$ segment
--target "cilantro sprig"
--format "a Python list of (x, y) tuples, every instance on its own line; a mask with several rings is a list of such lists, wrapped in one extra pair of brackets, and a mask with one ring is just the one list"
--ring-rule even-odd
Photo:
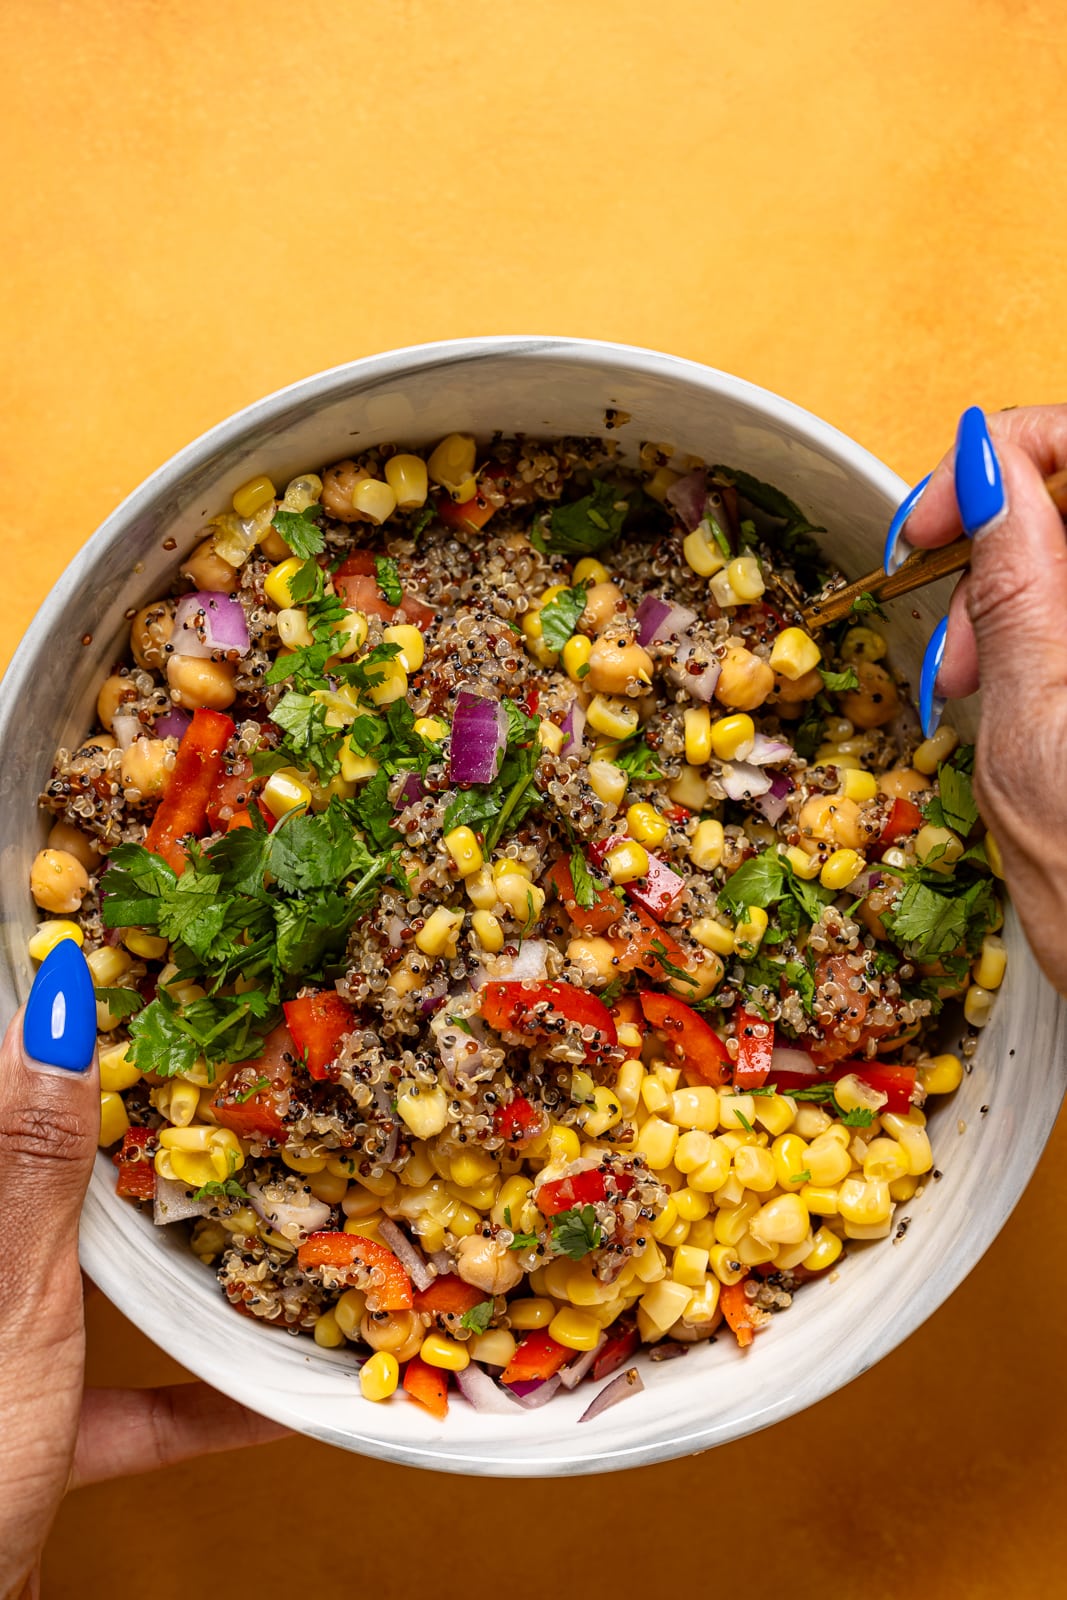
[(551, 650), (560, 652), (574, 634), (585, 607), (588, 589), (587, 583), (581, 583), (571, 588), (565, 589), (542, 607), (540, 614), (543, 643)]
[(590, 1203), (557, 1214), (552, 1221), (552, 1242), (554, 1250), (576, 1261), (581, 1259), (599, 1246), (602, 1238), (602, 1231), (596, 1217), (595, 1209)]

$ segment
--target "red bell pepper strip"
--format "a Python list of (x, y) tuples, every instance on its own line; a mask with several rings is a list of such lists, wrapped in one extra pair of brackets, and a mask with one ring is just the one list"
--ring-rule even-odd
[(138, 1200), (153, 1199), (156, 1191), (156, 1175), (152, 1159), (152, 1152), (157, 1142), (157, 1135), (153, 1130), (142, 1127), (131, 1127), (126, 1132), (120, 1149), (112, 1158), (118, 1170), (116, 1192), (120, 1197)]
[(572, 924), (581, 932), (589, 934), (601, 934), (619, 920), (623, 913), (622, 903), (608, 888), (595, 886), (596, 899), (591, 907), (582, 907), (576, 900), (570, 863), (566, 857), (560, 857), (545, 874), (544, 882), (555, 889)]
[(549, 1379), (572, 1359), (573, 1352), (555, 1341), (545, 1329), (539, 1329), (531, 1332), (522, 1340), (501, 1376), (501, 1381), (506, 1384)]
[[(685, 880), (657, 856), (648, 852), (649, 866), (645, 875), (623, 885), (626, 894), (653, 918), (660, 919), (670, 914), (677, 906), (685, 890)], [(626, 835), (618, 835), (592, 846), (591, 852), (597, 865), (601, 865), (610, 851), (619, 844), (631, 842)]]
[(610, 1375), (624, 1365), (638, 1350), (640, 1343), (640, 1336), (637, 1327), (632, 1327), (613, 1334), (609, 1333), (608, 1337), (592, 1365), (591, 1372), (594, 1381), (598, 1381)]
[(846, 1075), (853, 1074), (867, 1085), (888, 1096), (883, 1111), (904, 1115), (910, 1110), (916, 1081), (916, 1068), (907, 1066), (886, 1064), (873, 1064), (867, 1061), (838, 1061), (831, 1066), (816, 1069), (812, 1074), (790, 1071), (774, 1071), (773, 1080), (779, 1090), (802, 1089), (835, 1083)]
[(224, 765), (213, 787), (206, 806), (206, 818), (212, 829), (223, 829), (236, 812), (247, 808), (252, 802), (254, 786), (260, 781), (254, 778), (251, 762), (242, 758), (236, 762)]
[[(237, 1063), (227, 1076), (216, 1085), (210, 1101), (211, 1112), (220, 1125), (231, 1129), (241, 1138), (259, 1143), (274, 1142), (281, 1145), (285, 1136), (285, 1126), (278, 1102), (278, 1096), (289, 1088), (292, 1063), (296, 1050), (288, 1029), (283, 1022), (265, 1036), (259, 1057)], [(262, 1085), (252, 1093), (247, 1092), (258, 1084)]]
[(303, 1060), (309, 1074), (314, 1079), (320, 1081), (329, 1077), (328, 1067), (336, 1060), (343, 1039), (356, 1026), (356, 1015), (350, 1004), (334, 991), (318, 993), (283, 1003), (284, 1016), (298, 1054)]
[(742, 1349), (751, 1344), (758, 1328), (754, 1315), (754, 1306), (745, 1293), (745, 1279), (735, 1284), (723, 1286), (720, 1295), (720, 1304), (726, 1321)]
[[(535, 1037), (543, 1037), (557, 1030), (550, 1025), (553, 1014), (580, 1028), (591, 1026), (601, 1037), (585, 1044), (586, 1059), (590, 1062), (617, 1044), (616, 1026), (608, 1009), (595, 995), (566, 983), (527, 983), (515, 981), (501, 981), (487, 984), (481, 992), (481, 1012), (489, 1026), (498, 1031), (511, 1031)], [(534, 1007), (547, 1007), (549, 1015), (535, 1013)]]
[(880, 843), (885, 846), (893, 845), (901, 839), (917, 833), (923, 825), (923, 815), (919, 807), (913, 802), (905, 798), (898, 797), (893, 800), (887, 820), (880, 835)]
[(643, 1037), (647, 1030), (647, 1024), (639, 997), (633, 993), (619, 997), (611, 1006), (612, 1014), (616, 1021), (617, 1027), (624, 1025), (636, 1028)]
[(764, 1086), (771, 1071), (774, 1045), (774, 1026), (764, 1020), (756, 1013), (739, 1008), (736, 1020), (736, 1036), (739, 1049), (733, 1076), (734, 1087), (741, 1092)]
[(662, 981), (666, 975), (661, 958), (687, 971), (692, 958), (667, 929), (663, 928), (638, 905), (630, 907), (622, 930), (616, 929), (609, 938), (613, 948), (615, 962), (621, 974), (639, 969), (652, 978)]
[(547, 1118), (545, 1111), (523, 1096), (517, 1096), (506, 1105), (498, 1106), (494, 1113), (495, 1131), (511, 1144), (524, 1144), (539, 1136), (546, 1126)]
[[(328, 1267), (345, 1273), (349, 1281), (365, 1290), (368, 1307), (373, 1311), (412, 1310), (413, 1296), (410, 1278), (397, 1257), (382, 1244), (359, 1234), (327, 1231), (310, 1235), (300, 1246), (297, 1253), (298, 1265), (304, 1271), (319, 1267)], [(382, 1272), (382, 1282), (375, 1284), (366, 1277), (373, 1269)]]
[(446, 1274), (436, 1278), (426, 1289), (414, 1291), (414, 1311), (440, 1316), (460, 1317), (492, 1297), (453, 1274)]
[(416, 1355), (406, 1363), (402, 1383), (403, 1389), (416, 1401), (429, 1411), (436, 1420), (443, 1421), (447, 1415), (449, 1378), (446, 1370), (431, 1366)]
[(179, 744), (175, 765), (144, 842), (147, 849), (163, 858), (178, 875), (185, 869), (186, 853), (183, 841), (189, 834), (202, 835), (208, 826), (208, 804), (222, 771), (224, 750), (236, 729), (231, 718), (222, 713), (201, 708), (196, 711)]
[(534, 1203), (543, 1216), (551, 1217), (587, 1204), (594, 1204), (606, 1198), (606, 1187), (603, 1175), (596, 1169), (587, 1169), (572, 1176), (543, 1183), (532, 1196)]
[(669, 1051), (679, 1063), (695, 1073), (706, 1083), (718, 1086), (729, 1081), (733, 1070), (733, 1064), (726, 1046), (705, 1019), (683, 1001), (674, 996), (646, 991), (641, 991), (640, 1000), (646, 1020), (667, 1037)]

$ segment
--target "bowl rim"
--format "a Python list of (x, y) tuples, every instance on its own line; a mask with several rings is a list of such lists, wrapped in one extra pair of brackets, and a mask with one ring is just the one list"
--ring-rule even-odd
[[(935, 1302), (917, 1296), (901, 1311), (875, 1324), (840, 1367), (827, 1362), (818, 1382), (796, 1385), (805, 1391), (798, 1407), (794, 1385), (783, 1385), (779, 1398), (743, 1418), (743, 1426), (724, 1429), (712, 1417), (696, 1418), (692, 1429), (631, 1445), (590, 1439), (587, 1447), (568, 1430), (566, 1452), (531, 1454), (519, 1434), (507, 1455), (481, 1449), (479, 1441), (430, 1440), (424, 1445), (309, 1420), (295, 1396), (282, 1386), (265, 1391), (229, 1353), (216, 1357), (206, 1341), (191, 1351), (169, 1335), (167, 1311), (141, 1295), (132, 1275), (113, 1268), (107, 1250), (82, 1236), (79, 1248), (84, 1269), (117, 1308), (157, 1345), (197, 1375), (256, 1410), (311, 1437), (396, 1464), (476, 1475), (532, 1477), (594, 1473), (656, 1464), (758, 1431), (837, 1391), (890, 1352), (939, 1309), (978, 1262), (1017, 1205), (1052, 1129), (1051, 1116), (1044, 1131), (1037, 1130), (1032, 1166), (1003, 1189), (943, 1265)], [(560, 336), (488, 335), (422, 343), (364, 356), (293, 381), (221, 420), (174, 454), (129, 493), (79, 549), (41, 605), (19, 643), (5, 675), (5, 693), (0, 699), (0, 744), (13, 733), (13, 707), (58, 616), (76, 596), (97, 553), (169, 494), (191, 471), (306, 400), (318, 408), (345, 395), (361, 378), (372, 384), (418, 369), (441, 370), (488, 358), (568, 359), (603, 374), (634, 372), (661, 379), (676, 378), (710, 388), (725, 399), (777, 419), (795, 437), (831, 454), (896, 504), (907, 488), (901, 478), (849, 435), (775, 392), (689, 358), (618, 342)], [(0, 989), (13, 1002), (11, 975), (0, 965)], [(1062, 1095), (1066, 1075), (1061, 1061), (1058, 1070)]]

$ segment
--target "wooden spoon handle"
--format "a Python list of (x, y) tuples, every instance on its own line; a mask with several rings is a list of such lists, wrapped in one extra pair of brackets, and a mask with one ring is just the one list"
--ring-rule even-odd
[[(805, 625), (809, 631), (814, 632), (840, 621), (850, 614), (856, 601), (865, 594), (879, 601), (897, 598), (965, 568), (971, 560), (972, 541), (964, 535), (946, 546), (915, 551), (891, 577), (881, 568), (809, 605), (803, 613)], [(1067, 469), (1047, 477), (1045, 483), (1050, 496), (1063, 517), (1067, 520)]]

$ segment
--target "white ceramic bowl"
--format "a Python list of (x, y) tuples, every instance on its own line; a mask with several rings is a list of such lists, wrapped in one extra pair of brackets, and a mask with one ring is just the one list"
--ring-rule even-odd
[[(593, 1390), (558, 1396), (544, 1409), (502, 1417), (476, 1414), (458, 1399), (443, 1426), (402, 1398), (383, 1406), (362, 1401), (350, 1359), (236, 1316), (182, 1240), (116, 1198), (111, 1160), (101, 1155), (84, 1211), (80, 1248), (85, 1269), (129, 1319), (186, 1367), (230, 1395), (302, 1432), (348, 1449), (414, 1466), (481, 1474), (535, 1476), (603, 1471), (653, 1463), (731, 1440), (799, 1411), (864, 1371), (898, 1344), (941, 1304), (983, 1254), (1015, 1206), (1040, 1155), (1065, 1090), (1064, 1005), (1045, 984), (1008, 914), (1009, 976), (970, 1073), (955, 1098), (933, 1119), (934, 1150), (943, 1178), (905, 1209), (912, 1223), (904, 1241), (857, 1251), (831, 1280), (816, 1282), (742, 1357), (730, 1339), (693, 1349), (685, 1361), (643, 1365), (645, 1390), (588, 1424), (576, 1426)], [(108, 518), (48, 596), (9, 669), (0, 706), (0, 794), (4, 814), (0, 999), (5, 1016), (26, 996), (32, 976), (24, 946), (35, 917), (26, 885), (29, 862), (43, 835), (33, 802), (47, 779), (54, 750), (86, 728), (98, 678), (125, 642), (125, 612), (162, 592), (203, 525), (253, 472), (266, 472), (277, 482), (385, 439), (424, 444), (452, 431), (602, 434), (608, 406), (629, 417), (614, 434), (631, 459), (642, 440), (670, 441), (713, 462), (736, 464), (783, 488), (826, 528), (833, 557), (853, 577), (878, 564), (886, 525), (906, 486), (853, 441), (795, 406), (745, 382), (678, 358), (618, 345), (542, 338), (487, 338), (413, 348), (365, 359), (297, 383), (230, 418), (174, 457)], [(894, 659), (913, 668), (948, 595), (944, 586), (893, 608)]]

